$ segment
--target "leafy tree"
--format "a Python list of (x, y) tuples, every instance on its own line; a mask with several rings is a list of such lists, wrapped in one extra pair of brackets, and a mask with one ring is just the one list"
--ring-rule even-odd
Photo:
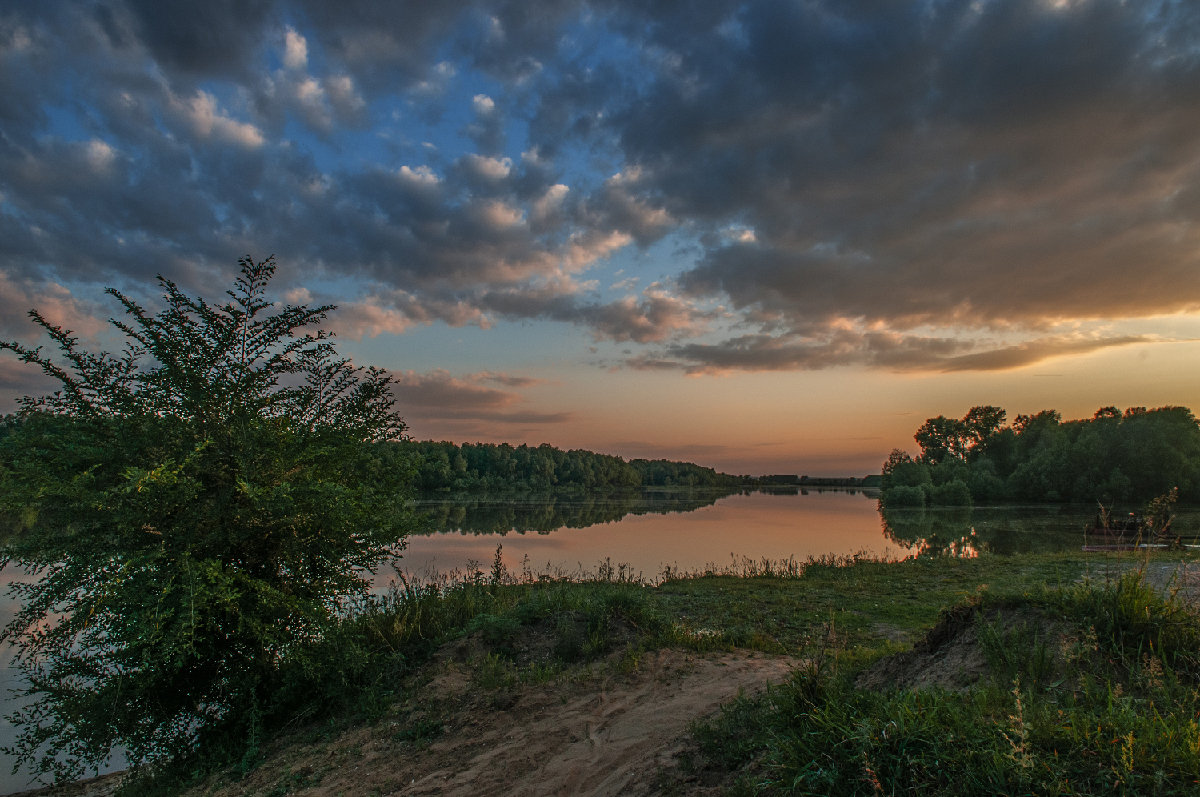
[(276, 264), (244, 258), (235, 287), (220, 305), (189, 296), (160, 276), (165, 308), (154, 315), (117, 290), (107, 290), (124, 308), (124, 319), (110, 321), (128, 344), (121, 355), (85, 352), (71, 333), (30, 312), (58, 348), (56, 358), (14, 342), (0, 344), (58, 380), (62, 388), (51, 396), (24, 399), (17, 426), (0, 440), (0, 511), (20, 521), (2, 556), (40, 578), (12, 588), (24, 607), (0, 635), (15, 645), (30, 702), (17, 716), (22, 733), (9, 753), (46, 776), (75, 777), (122, 745), (134, 764), (161, 761), (195, 752), (207, 740), (252, 732), (281, 665), (320, 637), (349, 597), (366, 589), (368, 570), (400, 542), (409, 522), (402, 487), (382, 479), (374, 444), (401, 438), (405, 426), (394, 410), (389, 377), (379, 370), (357, 368), (338, 356), (326, 333), (304, 331), (322, 321), (331, 307), (275, 306), (264, 294)]
[[(1091, 419), (1064, 421), (1057, 411), (1047, 410), (1031, 415), (1018, 415), (1010, 427), (1002, 427), (1006, 412), (995, 406), (974, 407), (961, 419), (929, 418), (914, 435), (924, 450), (915, 462), (902, 451), (893, 451), (883, 466), (884, 499), (900, 500), (886, 495), (892, 487), (921, 485), (931, 504), (962, 503), (962, 488), (946, 486), (961, 481), (975, 501), (1014, 498), (1037, 501), (1106, 502), (1144, 500), (1176, 488), (1182, 500), (1200, 501), (1200, 424), (1187, 407), (1128, 408), (1123, 413), (1113, 406), (1099, 408)], [(921, 480), (916, 465), (925, 469), (927, 477)]]
[(926, 420), (913, 437), (923, 451), (918, 460), (926, 464), (935, 466), (949, 459), (962, 459), (965, 453), (967, 429), (961, 420), (939, 416)]
[(966, 413), (962, 420), (968, 447), (973, 451), (977, 449), (984, 444), (1002, 428), (1006, 418), (1006, 411), (999, 407), (986, 405), (973, 407)]

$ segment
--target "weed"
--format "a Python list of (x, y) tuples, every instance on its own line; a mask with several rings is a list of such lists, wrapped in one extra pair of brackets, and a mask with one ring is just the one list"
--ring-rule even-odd
[(517, 639), (521, 629), (521, 623), (516, 619), (489, 614), (481, 614), (471, 620), (467, 627), (469, 631), (477, 631), (485, 644), (497, 655), (512, 659), (516, 658), (516, 649)]
[(513, 686), (517, 680), (514, 666), (510, 661), (501, 656), (494, 653), (489, 653), (476, 662), (472, 675), (472, 681), (479, 687), (486, 690), (496, 690)]
[(440, 719), (428, 718), (419, 718), (394, 733), (392, 738), (399, 742), (406, 743), (418, 748), (424, 747), (441, 735), (444, 729), (444, 724)]

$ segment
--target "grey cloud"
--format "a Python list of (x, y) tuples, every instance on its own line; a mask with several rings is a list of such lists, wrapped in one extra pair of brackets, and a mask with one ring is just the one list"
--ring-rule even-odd
[(542, 380), (524, 376), (493, 372), (481, 372), (475, 376), (480, 380), (497, 383), (507, 387), (527, 387), (542, 383)]
[[(157, 0), (124, 0), (139, 38), (157, 62), (170, 71), (184, 73), (194, 78), (225, 77), (244, 78), (251, 73), (262, 44), (262, 30), (271, 18), (276, 6), (274, 0), (206, 0), (202, 2), (164, 3)], [(115, 2), (108, 6), (100, 6), (96, 15), (115, 44), (124, 44), (124, 34), (116, 30), (114, 6), (121, 7)]]
[(457, 378), (445, 371), (439, 370), (421, 374), (411, 372), (392, 374), (395, 381), (393, 391), (402, 414), (410, 421), (491, 421), (512, 424), (532, 424), (537, 425), (562, 423), (571, 419), (570, 413), (550, 413), (529, 411), (519, 408), (522, 400), (518, 393), (481, 386), (479, 381), (497, 381), (497, 375), (489, 373)]
[(946, 371), (983, 370), (1002, 370), (1032, 364), (1057, 356), (1085, 353), (1107, 348), (1149, 342), (1153, 340), (1142, 336), (1125, 336), (1114, 338), (1082, 341), (1064, 340), (1037, 341), (983, 352), (961, 355), (947, 358), (940, 363), (940, 370)]
[(940, 372), (1008, 370), (1034, 364), (1059, 356), (1084, 353), (1133, 344), (1155, 342), (1155, 338), (1139, 336), (1089, 337), (1047, 337), (1009, 345), (953, 338), (839, 330), (820, 339), (802, 336), (745, 335), (715, 344), (687, 343), (670, 346), (658, 354), (649, 353), (628, 358), (626, 365), (639, 370), (659, 370), (676, 369), (692, 373), (736, 371), (813, 370), (850, 365), (861, 365), (901, 372), (925, 371)]
[(610, 302), (592, 301), (573, 293), (560, 292), (552, 287), (491, 292), (480, 297), (479, 304), (488, 310), (511, 318), (540, 318), (576, 324), (590, 329), (597, 338), (616, 341), (657, 342), (697, 332), (711, 316), (709, 312), (701, 310), (684, 300), (661, 291), (646, 290), (641, 297), (630, 297)]
[(1191, 132), (1200, 124), (1195, 6), (1126, 4), (1101, 0), (1055, 8), (1031, 1), (970, 4), (746, 4), (739, 15), (741, 43), (713, 28), (691, 42), (662, 39), (678, 62), (610, 122), (630, 161), (641, 167), (640, 189), (683, 223), (743, 223), (756, 232), (756, 246), (715, 246), (680, 282), (698, 294), (727, 295), (742, 313), (771, 312), (803, 332), (826, 321), (849, 318), (903, 328), (925, 323), (973, 327), (1061, 318), (1129, 317), (1194, 308), (1200, 301), (1200, 284), (1186, 276), (1196, 270), (1195, 193), (1200, 142)]

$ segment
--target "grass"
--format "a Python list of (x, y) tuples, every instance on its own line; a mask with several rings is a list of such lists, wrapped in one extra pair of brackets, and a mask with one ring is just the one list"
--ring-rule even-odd
[[(977, 795), (1006, 794), (1195, 794), (1200, 786), (1200, 689), (1200, 620), (1181, 600), (1149, 587), (1137, 567), (1106, 581), (1030, 583), (1030, 572), (1061, 573), (1052, 561), (1041, 560), (1031, 569), (1020, 567), (968, 601), (988, 667), (979, 683), (969, 690), (887, 688), (871, 690), (856, 687), (856, 679), (876, 656), (846, 647), (824, 653), (785, 684), (756, 699), (740, 699), (696, 730), (704, 767), (724, 773), (732, 794), (866, 794)], [(968, 572), (956, 565), (947, 569), (951, 583)], [(901, 615), (912, 618), (922, 613), (915, 608)]]
[[(276, 688), (261, 699), (258, 740), (213, 738), (200, 756), (128, 786), (129, 794), (170, 794), (219, 770), (223, 779), (243, 777), (283, 738), (321, 738), (360, 724), (385, 723), (395, 739), (418, 750), (453, 724), (422, 668), (440, 646), (461, 645), (481, 710), (503, 705), (516, 684), (568, 678), (581, 668), (635, 669), (643, 652), (668, 645), (700, 651), (746, 649), (791, 655), (809, 663), (792, 680), (757, 699), (740, 699), (696, 732), (699, 748), (692, 765), (737, 794), (899, 794), (1086, 793), (1093, 791), (1183, 793), (1194, 788), (1200, 768), (1200, 700), (1195, 689), (1199, 646), (1195, 615), (1143, 584), (1134, 560), (1073, 554), (1036, 554), (1015, 557), (933, 558), (888, 563), (857, 557), (781, 562), (743, 561), (702, 573), (664, 572), (654, 584), (634, 579), (628, 569), (607, 564), (594, 573), (568, 580), (506, 571), (498, 560), (490, 571), (420, 584), (402, 583), (389, 593), (350, 608), (338, 629), (286, 661)], [(944, 609), (958, 605), (971, 606), (992, 679), (967, 692), (857, 689), (855, 676), (880, 658), (907, 648), (937, 623)], [(1036, 623), (1002, 623), (988, 617), (1022, 611), (1057, 618), (1072, 629), (1069, 639), (1052, 638)]]
[(732, 575), (704, 575), (667, 581), (654, 590), (653, 604), (687, 628), (720, 629), (720, 637), (713, 643), (804, 656), (821, 647), (827, 627), (833, 626), (848, 648), (879, 646), (881, 640), (902, 641), (935, 622), (941, 608), (960, 602), (984, 588), (1025, 591), (1047, 584), (1069, 584), (1079, 577), (1085, 565), (1072, 553), (1011, 558), (930, 558), (891, 563), (851, 557), (815, 560), (793, 575), (764, 574), (748, 577)]

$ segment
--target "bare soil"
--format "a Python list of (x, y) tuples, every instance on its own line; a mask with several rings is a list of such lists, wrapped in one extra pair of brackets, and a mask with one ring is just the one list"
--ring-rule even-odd
[[(684, 747), (688, 726), (743, 691), (752, 691), (786, 678), (795, 661), (781, 657), (747, 654), (705, 656), (671, 649), (642, 654), (633, 671), (615, 674), (609, 666), (590, 673), (586, 667), (569, 680), (481, 690), (467, 665), (442, 656), (428, 689), (439, 695), (439, 705), (419, 707), (402, 720), (356, 729), (331, 740), (293, 744), (273, 752), (265, 763), (240, 782), (204, 785), (190, 794), (223, 797), (250, 795), (515, 795), (650, 795), (670, 787), (662, 779)], [(441, 727), (432, 741), (412, 741), (412, 729), (436, 716)]]

